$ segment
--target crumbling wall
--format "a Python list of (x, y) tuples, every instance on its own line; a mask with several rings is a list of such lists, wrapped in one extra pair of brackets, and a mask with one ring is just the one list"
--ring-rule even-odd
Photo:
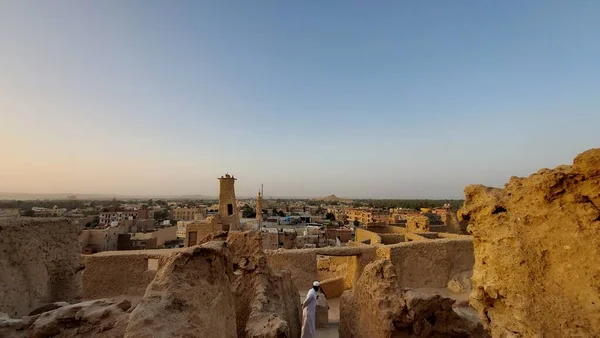
[(292, 281), (292, 276), (290, 270), (283, 270), (275, 273), (267, 263), (267, 259), (262, 249), (261, 233), (257, 231), (247, 232), (230, 232), (226, 242), (231, 251), (234, 273), (231, 288), (235, 298), (238, 337), (261, 338), (273, 337), (282, 338), (299, 338), (301, 329), (301, 308), (297, 288)]
[(321, 281), (328, 279), (339, 277), (344, 278), (348, 272), (348, 268), (351, 263), (350, 260), (351, 256), (321, 256), (317, 258), (318, 280)]
[(95, 299), (120, 296), (143, 296), (147, 287), (155, 277), (158, 270), (163, 266), (170, 255), (183, 250), (183, 249), (148, 250), (118, 251), (103, 252), (92, 255), (84, 255), (83, 260), (85, 268), (83, 271), (83, 299)]
[(395, 266), (399, 283), (402, 287), (417, 288), (427, 287), (438, 288), (446, 287), (449, 281), (460, 275), (463, 279), (465, 275), (469, 276), (472, 272), (474, 262), (473, 247), (473, 240), (466, 235), (459, 238), (430, 240), (401, 243), (378, 248), (379, 258), (389, 258)]
[(315, 320), (316, 328), (327, 328), (329, 323), (329, 315), (328, 317), (329, 307), (328, 302), (326, 298), (322, 292), (317, 292), (316, 307)]
[(236, 328), (236, 320), (235, 301), (229, 285), (231, 277), (230, 259), (228, 250), (224, 242), (211, 242), (202, 245), (189, 248), (169, 257), (164, 266), (149, 285), (143, 298), (138, 306), (132, 311), (125, 335), (126, 338), (143, 337), (152, 337), (159, 332), (163, 336), (182, 337), (186, 336), (237, 337)]
[(311, 288), (313, 281), (317, 279), (318, 276), (316, 259), (316, 251), (313, 249), (290, 249), (292, 250), (279, 249), (281, 250), (265, 251), (268, 263), (274, 271), (289, 270), (296, 286), (301, 290), (307, 290)]
[(336, 277), (325, 279), (320, 281), (320, 288), (327, 298), (336, 298), (341, 296), (346, 288), (345, 285), (345, 279), (342, 275), (342, 277)]
[(447, 214), (447, 221), (446, 223), (448, 232), (459, 234), (466, 234), (467, 232), (467, 228), (468, 222), (464, 220), (459, 220), (457, 214), (457, 212), (453, 210), (449, 210)]
[(407, 216), (407, 220), (406, 227), (407, 232), (429, 232), (430, 230), (430, 222), (429, 218), (423, 215), (415, 215), (411, 216)]
[(385, 233), (381, 233), (377, 235), (379, 235), (381, 239), (382, 244), (387, 245), (400, 243), (405, 241), (405, 234), (395, 233), (389, 233), (383, 234)]
[(478, 309), (484, 323), (493, 336), (508, 336), (587, 337), (600, 336), (600, 149), (593, 149), (577, 156), (572, 166), (559, 166), (553, 170), (543, 169), (526, 178), (512, 177), (503, 190), (478, 185), (465, 188), (466, 201), (464, 206), (459, 212), (461, 218), (469, 222), (468, 230), (474, 237), (475, 261), (471, 304)]
[(335, 247), (330, 247), (313, 249), (320, 255), (330, 256), (336, 260), (336, 261), (345, 262), (346, 266), (345, 267), (344, 284), (346, 289), (349, 289), (353, 287), (354, 283), (359, 277), (366, 265), (373, 261), (377, 258), (377, 248), (383, 246), (357, 245), (359, 246)]
[(80, 273), (81, 261), (77, 234), (78, 230), (77, 226), (66, 219), (58, 218), (0, 218), (0, 312), (4, 312), (12, 316), (20, 316), (28, 314), (31, 310), (45, 304), (57, 301), (71, 301), (79, 299), (81, 295), (81, 277)]
[(481, 326), (458, 315), (453, 309), (454, 300), (435, 295), (427, 295), (412, 291), (404, 292), (397, 283), (396, 272), (392, 263), (388, 260), (378, 260), (366, 266), (354, 289), (345, 291), (342, 297), (340, 305), (340, 336), (349, 338), (358, 337), (380, 338), (401, 337), (482, 337), (483, 333)]
[(53, 303), (51, 309), (47, 306), (40, 309), (34, 314), (17, 319), (3, 318), (0, 313), (0, 337), (22, 338), (41, 337), (71, 338), (76, 337), (85, 337), (106, 338), (123, 337), (129, 318), (129, 311), (132, 304), (127, 300), (100, 299), (70, 305), (64, 302), (60, 303)]
[(382, 240), (380, 236), (375, 232), (360, 228), (355, 228), (355, 241), (361, 243), (365, 242), (367, 244), (373, 245), (377, 244), (381, 244)]

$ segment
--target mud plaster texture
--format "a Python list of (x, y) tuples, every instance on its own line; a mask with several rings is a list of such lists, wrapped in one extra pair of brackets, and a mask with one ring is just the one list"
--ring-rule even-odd
[(473, 240), (467, 236), (460, 236), (462, 238), (442, 239), (401, 243), (378, 248), (378, 257), (390, 259), (394, 265), (400, 286), (411, 288), (444, 288), (453, 279), (469, 279), (472, 273), (474, 261), (473, 248)]
[(320, 287), (323, 293), (329, 298), (337, 298), (341, 296), (346, 288), (344, 281), (344, 277), (333, 277), (333, 278), (322, 280), (320, 282)]
[(361, 243), (369, 244), (370, 245), (381, 244), (382, 242), (382, 238), (376, 233), (375, 232), (360, 228), (355, 228), (355, 241)]
[(348, 268), (348, 257), (319, 256), (317, 259), (318, 276), (318, 280), (322, 281), (333, 278), (346, 276)]
[(66, 219), (58, 218), (24, 218), (0, 218), (0, 312), (4, 312), (13, 317), (26, 315), (32, 310), (43, 305), (57, 301), (75, 301), (81, 298), (81, 278), (80, 267), (82, 266), (77, 234), (77, 226)]
[(123, 337), (129, 316), (131, 304), (128, 300), (100, 299), (75, 304), (61, 303), (58, 308), (35, 315), (27, 316), (17, 319), (0, 318), (0, 337), (27, 338), (55, 337), (59, 338), (76, 337), (91, 337), (102, 338)]
[(340, 337), (350, 338), (355, 337), (384, 338), (393, 337), (485, 337), (482, 326), (461, 316), (453, 310), (454, 300), (440, 296), (404, 290), (397, 283), (397, 278), (394, 266), (389, 260), (378, 260), (367, 265), (353, 290), (345, 291), (341, 299), (340, 310)]
[(319, 292), (317, 294), (317, 299), (315, 319), (316, 328), (324, 328), (328, 327), (329, 322), (329, 318), (328, 314), (329, 310), (329, 307), (327, 299), (323, 293)]
[(406, 231), (411, 232), (429, 232), (430, 230), (430, 221), (428, 217), (421, 215), (416, 215), (414, 216), (409, 216), (407, 219), (406, 227)]
[(231, 286), (235, 299), (235, 304), (237, 323), (237, 337), (260, 338), (274, 337), (283, 338), (299, 338), (301, 331), (301, 305), (298, 296), (298, 290), (292, 279), (290, 270), (273, 271), (267, 262), (267, 258), (262, 249), (262, 240), (261, 233), (256, 231), (230, 232), (227, 238), (227, 243), (232, 255), (234, 273)]
[[(147, 287), (142, 299), (137, 306), (126, 299), (120, 301), (112, 300), (92, 301), (71, 305), (67, 303), (56, 303), (47, 305), (34, 311), (43, 314), (16, 319), (0, 318), (0, 336), (31, 337), (73, 337), (86, 336), (109, 337), (205, 337), (299, 338), (301, 329), (301, 308), (297, 289), (292, 280), (290, 271), (284, 270), (276, 273), (271, 270), (262, 249), (260, 232), (232, 232), (225, 236), (218, 236), (223, 241), (212, 241), (199, 246), (174, 250), (160, 250), (162, 255), (153, 250), (143, 251), (137, 254), (114, 252), (92, 257), (103, 258), (97, 267), (111, 268), (108, 262), (130, 264), (140, 271), (148, 266), (146, 259), (160, 259), (157, 274)], [(114, 288), (97, 293), (115, 292)]]
[(318, 276), (316, 259), (317, 261), (316, 252), (314, 249), (292, 249), (288, 250), (284, 249), (270, 251), (270, 250), (265, 251), (268, 263), (274, 271), (289, 270), (296, 286), (302, 290), (311, 288), (314, 280), (317, 280)]
[(178, 251), (172, 250), (151, 250), (135, 251), (104, 252), (92, 255), (83, 256), (83, 259), (85, 268), (82, 273), (83, 281), (83, 299), (95, 299), (122, 296), (143, 296), (147, 287), (157, 274), (158, 270), (148, 270), (148, 259), (156, 259), (159, 263), (159, 269), (165, 264), (171, 254)]
[(464, 207), (458, 212), (461, 218), (469, 222), (468, 230), (474, 237), (475, 261), (471, 305), (479, 310), (482, 321), (494, 337), (600, 337), (600, 149), (593, 149), (577, 156), (572, 166), (560, 166), (552, 170), (544, 169), (526, 178), (512, 177), (502, 190), (478, 185), (468, 186), (465, 190), (466, 197)]
[(224, 242), (211, 242), (202, 245), (189, 248), (170, 257), (148, 287), (144, 296), (139, 305), (132, 311), (126, 331), (125, 337), (131, 338), (138, 337), (181, 337), (206, 336), (211, 335), (215, 337), (232, 338), (237, 337), (236, 328), (236, 316), (234, 298), (229, 286), (230, 276), (230, 265), (228, 249)]

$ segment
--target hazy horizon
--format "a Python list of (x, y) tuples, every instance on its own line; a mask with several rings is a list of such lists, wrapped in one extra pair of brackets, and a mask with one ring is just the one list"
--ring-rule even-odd
[(154, 196), (177, 195), (218, 195), (218, 177), (228, 172), (237, 176), (236, 195), (253, 197), (263, 182), (266, 196), (344, 197), (462, 199), (465, 185), (478, 184), (500, 187), (512, 176), (526, 176), (540, 169), (571, 163), (576, 154), (598, 145), (600, 69), (600, 1), (406, 2), (351, 3), (343, 1), (289, 3), (276, 1), (247, 2), (75, 1), (6, 1), (0, 2), (0, 66), (3, 71), (0, 81), (0, 191), (43, 194), (57, 192)]

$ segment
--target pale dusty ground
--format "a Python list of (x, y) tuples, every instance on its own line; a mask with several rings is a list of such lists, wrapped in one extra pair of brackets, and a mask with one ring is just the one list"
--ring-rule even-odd
[[(317, 338), (335, 338), (339, 337), (339, 314), (340, 298), (334, 298), (328, 299), (329, 311), (328, 315), (329, 317), (329, 327), (325, 328), (317, 329)], [(303, 291), (299, 291), (301, 303), (305, 299), (308, 289)]]

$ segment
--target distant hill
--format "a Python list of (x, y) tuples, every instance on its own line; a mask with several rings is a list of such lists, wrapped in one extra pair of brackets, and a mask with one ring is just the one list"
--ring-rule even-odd
[(350, 201), (350, 200), (337, 197), (335, 194), (331, 194), (331, 195), (321, 198), (316, 198), (312, 200), (318, 201), (331, 202), (345, 202)]

